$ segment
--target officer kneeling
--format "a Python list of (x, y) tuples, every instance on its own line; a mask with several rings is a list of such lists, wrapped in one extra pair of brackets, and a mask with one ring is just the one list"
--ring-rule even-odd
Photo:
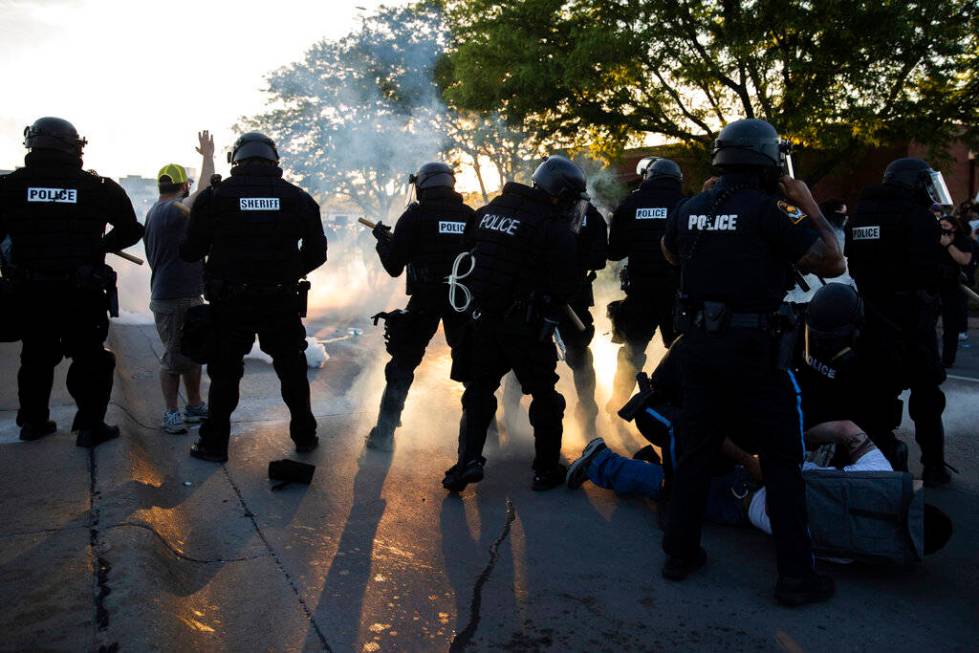
[(460, 426), (458, 463), (447, 471), (442, 486), (454, 492), (483, 479), (483, 447), (497, 404), (494, 394), (503, 376), (512, 368), (525, 394), (532, 395), (529, 416), (534, 429), (535, 447), (533, 490), (545, 490), (563, 484), (566, 470), (559, 462), (565, 399), (555, 390), (557, 355), (552, 336), (563, 315), (568, 298), (575, 292), (578, 283), (576, 234), (587, 206), (585, 174), (573, 163), (562, 156), (550, 156), (533, 173), (534, 188), (512, 182), (506, 184), (501, 195), (477, 211), (474, 229), (467, 236), (475, 264), (466, 280), (473, 299), (472, 315), (474, 320), (467, 385), (462, 399), (463, 413)]
[(182, 259), (191, 262), (205, 258), (205, 295), (211, 304), (213, 327), (217, 333), (206, 369), (210, 378), (208, 421), (200, 429), (200, 438), (190, 451), (193, 457), (214, 462), (227, 461), (231, 414), (239, 401), (239, 383), (244, 371), (243, 360), (258, 336), (261, 350), (270, 355), (281, 386), (281, 394), (291, 413), (290, 434), (298, 452), (309, 452), (317, 447), (316, 422), (311, 410), (305, 354), (306, 334), (302, 321), (308, 284), (299, 280), (325, 262), (327, 245), (317, 203), (303, 190), (283, 180), (277, 151), (271, 139), (253, 131), (238, 138), (230, 155), (231, 177), (202, 191), (193, 205), (186, 239), (179, 247)]
[(707, 562), (700, 541), (712, 465), (730, 424), (739, 424), (748, 433), (756, 434), (775, 540), (779, 577), (775, 593), (780, 602), (793, 605), (828, 599), (833, 593), (832, 579), (815, 574), (806, 514), (805, 491), (801, 471), (804, 451), (798, 386), (790, 370), (792, 347), (780, 347), (780, 333), (791, 329), (777, 317), (784, 294), (791, 284), (793, 263), (801, 271), (832, 277), (843, 273), (844, 263), (838, 243), (805, 184), (782, 174), (786, 149), (772, 126), (762, 120), (739, 120), (723, 128), (712, 148), (712, 164), (721, 178), (707, 190), (680, 204), (669, 220), (663, 242), (664, 255), (682, 268), (677, 323), (684, 335), (671, 349), (678, 360), (683, 398), (678, 461), (663, 543), (667, 558), (661, 573), (670, 580), (681, 580)]
[[(44, 117), (25, 130), (25, 146), (30, 149), (24, 167), (0, 179), (0, 242), (9, 234), (11, 246), (9, 263), (4, 273), (11, 305), (4, 308), (3, 320), (18, 319), (23, 346), (18, 381), (20, 406), (17, 416), (21, 440), (35, 440), (55, 432), (58, 426), (48, 416), (54, 369), (64, 356), (72, 359), (65, 382), (78, 407), (72, 426), (78, 446), (91, 447), (119, 436), (119, 428), (103, 423), (112, 388), (115, 357), (103, 347), (109, 328), (108, 311), (115, 311), (115, 272), (105, 264), (105, 254), (136, 244), (143, 232), (125, 190), (111, 180), (82, 169), (82, 151), (85, 143), (71, 123), (60, 118)], [(114, 229), (104, 233), (107, 223)]]

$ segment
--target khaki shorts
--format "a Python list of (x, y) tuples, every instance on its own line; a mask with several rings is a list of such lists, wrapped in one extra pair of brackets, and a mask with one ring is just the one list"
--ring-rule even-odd
[(198, 370), (201, 366), (180, 353), (180, 339), (186, 312), (190, 307), (200, 305), (204, 302), (200, 297), (165, 300), (151, 300), (150, 308), (154, 315), (157, 330), (165, 350), (161, 360), (161, 366), (164, 371), (176, 374), (182, 374)]

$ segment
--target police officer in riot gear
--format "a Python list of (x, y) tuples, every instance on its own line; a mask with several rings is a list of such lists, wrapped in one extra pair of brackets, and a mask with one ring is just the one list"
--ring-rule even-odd
[(660, 249), (660, 241), (664, 233), (668, 217), (683, 198), (681, 187), (683, 178), (681, 168), (671, 159), (649, 157), (640, 161), (636, 171), (644, 177), (641, 185), (623, 201), (613, 214), (609, 237), (609, 259), (615, 261), (628, 259), (628, 264), (621, 275), (626, 297), (610, 304), (608, 308), (613, 327), (613, 342), (621, 343), (612, 395), (608, 406), (612, 410), (618, 410), (631, 395), (637, 374), (645, 365), (647, 347), (658, 327), (664, 343), (667, 347), (674, 341), (673, 309), (678, 283), (676, 271), (665, 259)]
[(882, 410), (877, 402), (867, 401), (878, 382), (878, 371), (872, 360), (863, 352), (867, 341), (862, 337), (866, 322), (864, 302), (854, 287), (844, 283), (829, 283), (817, 289), (805, 310), (803, 340), (799, 359), (795, 369), (802, 392), (803, 412), (807, 424), (844, 420), (855, 421), (887, 458), (895, 470), (908, 471), (908, 448), (893, 433), (900, 421), (900, 413), (886, 409)]
[(595, 331), (594, 320), (590, 310), (594, 305), (593, 281), (597, 278), (596, 272), (606, 266), (608, 227), (604, 217), (594, 205), (589, 202), (578, 233), (577, 241), (578, 279), (577, 289), (567, 302), (585, 326), (583, 331), (578, 329), (568, 314), (563, 314), (557, 331), (564, 347), (565, 362), (571, 369), (577, 397), (575, 416), (583, 432), (587, 434), (596, 434), (596, 421), (598, 414), (598, 407), (595, 399), (596, 381), (593, 356), (590, 347)]
[[(115, 357), (104, 347), (115, 290), (115, 273), (105, 263), (105, 254), (136, 244), (143, 232), (127, 194), (114, 181), (82, 170), (82, 154), (86, 141), (67, 120), (46, 116), (25, 129), (25, 145), (29, 150), (24, 167), (0, 179), (0, 243), (9, 235), (11, 247), (8, 271), (13, 288), (10, 311), (5, 310), (4, 320), (13, 315), (19, 320), (23, 344), (18, 381), (20, 406), (17, 417), (21, 440), (34, 440), (57, 431), (56, 423), (50, 420), (48, 404), (53, 383), (53, 371), (63, 357), (72, 358), (66, 385), (78, 408), (72, 426), (78, 446), (92, 447), (119, 435), (119, 429), (103, 422), (112, 389)], [(106, 224), (114, 227), (105, 234)]]
[(207, 367), (210, 380), (208, 421), (200, 428), (200, 437), (191, 450), (191, 456), (219, 463), (227, 460), (231, 415), (239, 401), (239, 383), (243, 373), (243, 359), (258, 336), (260, 348), (272, 357), (274, 369), (280, 381), (282, 397), (291, 412), (290, 434), (298, 452), (309, 452), (317, 446), (316, 423), (310, 407), (310, 393), (305, 355), (306, 333), (300, 316), (305, 315), (306, 283), (299, 280), (325, 262), (327, 245), (317, 203), (305, 191), (283, 180), (277, 151), (272, 139), (254, 131), (238, 137), (228, 161), (233, 164), (230, 178), (202, 191), (193, 205), (186, 239), (180, 246), (181, 258), (190, 262), (205, 258), (205, 294), (211, 305), (213, 326), (217, 333)]
[(779, 577), (775, 593), (777, 600), (792, 605), (827, 599), (834, 593), (832, 580), (815, 573), (806, 516), (805, 490), (800, 469), (804, 456), (798, 386), (791, 371), (792, 343), (781, 339), (793, 330), (779, 305), (793, 278), (792, 267), (829, 277), (840, 274), (845, 266), (836, 239), (804, 183), (782, 175), (786, 149), (771, 124), (749, 118), (726, 125), (712, 147), (712, 164), (721, 178), (705, 191), (680, 204), (669, 219), (663, 242), (664, 254), (680, 266), (680, 292), (677, 323), (684, 335), (670, 350), (678, 359), (683, 397), (678, 461), (663, 543), (667, 558), (661, 573), (668, 579), (680, 581), (707, 561), (700, 539), (712, 463), (732, 423), (755, 437), (766, 486), (776, 548)]
[(533, 188), (512, 181), (506, 184), (501, 195), (477, 211), (473, 229), (467, 235), (475, 266), (466, 281), (473, 298), (472, 314), (474, 319), (468, 384), (462, 398), (463, 412), (460, 427), (458, 463), (447, 471), (442, 486), (455, 492), (483, 479), (483, 446), (496, 409), (495, 392), (506, 372), (513, 370), (525, 394), (531, 394), (530, 421), (534, 428), (535, 446), (533, 489), (542, 491), (563, 484), (565, 469), (559, 462), (565, 401), (555, 388), (557, 355), (552, 336), (578, 283), (576, 234), (586, 209), (585, 178), (580, 168), (562, 156), (550, 156), (533, 172)]
[(861, 345), (876, 371), (875, 383), (868, 390), (867, 402), (876, 414), (887, 415), (894, 425), (900, 422), (901, 405), (898, 398), (903, 389), (910, 388), (909, 413), (915, 424), (915, 438), (922, 451), (923, 479), (928, 486), (940, 486), (950, 482), (944, 457), (944, 432), (942, 420), (945, 398), (940, 386), (946, 377), (937, 348), (938, 293), (941, 277), (940, 226), (929, 210), (933, 202), (948, 207), (951, 203), (942, 175), (920, 159), (904, 158), (891, 162), (886, 168), (882, 184), (864, 189), (847, 228), (846, 249), (851, 274), (865, 299), (867, 324)]
[(454, 261), (463, 249), (463, 233), (476, 214), (454, 190), (454, 170), (443, 162), (425, 163), (411, 178), (418, 200), (410, 205), (397, 221), (393, 234), (381, 224), (375, 227), (378, 254), (386, 271), (396, 278), (407, 269), (406, 290), (410, 297), (406, 310), (386, 313), (385, 340), (391, 359), (385, 368), (386, 385), (383, 393), (377, 423), (368, 435), (367, 446), (374, 449), (392, 450), (394, 430), (399, 425), (401, 413), (417, 367), (421, 362), (426, 348), (441, 322), (444, 326), (446, 339), (453, 352), (453, 379), (462, 382), (459, 352), (469, 318), (450, 307), (445, 281), (451, 272)]

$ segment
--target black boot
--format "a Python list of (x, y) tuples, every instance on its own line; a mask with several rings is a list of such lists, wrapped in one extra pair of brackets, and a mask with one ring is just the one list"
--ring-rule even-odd
[(20, 440), (25, 441), (34, 441), (40, 439), (57, 431), (57, 424), (51, 420), (47, 420), (39, 423), (26, 423), (21, 426), (20, 435)]
[(565, 466), (558, 464), (552, 468), (542, 471), (535, 471), (532, 483), (532, 489), (535, 491), (545, 491), (565, 484), (567, 474), (567, 470)]
[(703, 548), (699, 548), (695, 555), (689, 558), (674, 556), (668, 556), (661, 570), (662, 576), (668, 580), (679, 581), (683, 580), (692, 573), (705, 565), (707, 561), (707, 555)]
[(100, 444), (119, 437), (120, 431), (118, 427), (101, 423), (100, 425), (90, 428), (82, 428), (78, 430), (78, 434), (76, 440), (76, 446), (87, 448), (94, 448)]
[(209, 462), (223, 463), (228, 461), (228, 454), (226, 449), (222, 450), (210, 449), (205, 443), (204, 438), (199, 438), (192, 447), (190, 451), (190, 455), (195, 458)]
[(464, 464), (458, 463), (446, 471), (442, 484), (444, 488), (452, 492), (461, 492), (469, 483), (476, 483), (482, 480), (484, 476), (483, 470), (485, 463), (485, 458), (481, 458), (477, 460), (471, 460)]
[(777, 582), (775, 590), (775, 598), (784, 605), (794, 607), (816, 602), (825, 601), (832, 597), (835, 592), (835, 584), (829, 576), (815, 574), (806, 578), (793, 578), (780, 576)]

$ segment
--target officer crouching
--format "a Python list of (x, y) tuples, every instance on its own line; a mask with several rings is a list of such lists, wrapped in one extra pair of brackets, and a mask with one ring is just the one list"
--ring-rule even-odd
[[(20, 405), (17, 417), (21, 440), (36, 440), (57, 431), (57, 424), (49, 419), (49, 402), (55, 368), (64, 356), (72, 359), (65, 384), (78, 407), (71, 429), (77, 432), (76, 445), (89, 448), (119, 436), (119, 428), (105, 424), (104, 419), (112, 389), (115, 358), (103, 345), (109, 331), (108, 311), (116, 316), (115, 273), (105, 263), (105, 254), (136, 244), (143, 232), (126, 192), (113, 181), (82, 169), (82, 152), (87, 140), (80, 138), (73, 124), (60, 118), (44, 117), (25, 129), (25, 146), (30, 149), (24, 167), (0, 179), (0, 243), (9, 235), (11, 248), (4, 276), (11, 287), (3, 319), (17, 319), (23, 344), (18, 381)], [(107, 223), (114, 228), (105, 234)]]
[(815, 574), (806, 514), (805, 490), (801, 470), (804, 454), (799, 388), (790, 369), (792, 346), (780, 346), (780, 333), (792, 330), (778, 315), (783, 298), (793, 279), (792, 267), (827, 277), (841, 275), (845, 265), (836, 239), (805, 184), (782, 174), (786, 148), (772, 126), (762, 120), (739, 120), (723, 128), (712, 148), (712, 165), (721, 178), (703, 192), (680, 204), (668, 221), (663, 247), (666, 257), (680, 266), (680, 293), (677, 322), (683, 336), (671, 349), (678, 359), (683, 396), (679, 452), (663, 545), (667, 558), (661, 573), (670, 580), (681, 580), (707, 562), (700, 544), (711, 466), (732, 423), (755, 438), (766, 486), (779, 574), (774, 596), (782, 603), (794, 605), (829, 599), (834, 590), (832, 579)]
[(180, 246), (180, 256), (189, 263), (205, 258), (205, 295), (211, 304), (213, 327), (217, 333), (208, 362), (210, 415), (190, 453), (194, 457), (214, 462), (227, 461), (231, 414), (239, 401), (239, 383), (244, 371), (243, 358), (250, 350), (257, 334), (261, 349), (273, 358), (273, 366), (281, 385), (281, 394), (291, 413), (290, 435), (299, 453), (312, 451), (318, 444), (315, 419), (312, 413), (305, 355), (306, 333), (302, 321), (309, 284), (299, 280), (325, 262), (327, 245), (317, 203), (303, 190), (283, 180), (277, 151), (272, 139), (254, 131), (240, 136), (228, 158), (233, 165), (230, 178), (203, 191), (193, 205), (186, 239)]
[(458, 463), (447, 471), (442, 486), (453, 492), (483, 479), (483, 448), (497, 404), (494, 394), (503, 376), (512, 369), (524, 392), (532, 397), (529, 413), (535, 440), (533, 490), (546, 490), (563, 484), (566, 470), (559, 462), (565, 399), (555, 390), (557, 355), (552, 332), (560, 324), (567, 300), (578, 286), (577, 236), (587, 203), (585, 176), (575, 164), (561, 156), (549, 156), (533, 174), (534, 188), (512, 182), (506, 184), (501, 195), (477, 211), (474, 227), (466, 236), (475, 264), (466, 280), (473, 299), (474, 328), (460, 430)]

